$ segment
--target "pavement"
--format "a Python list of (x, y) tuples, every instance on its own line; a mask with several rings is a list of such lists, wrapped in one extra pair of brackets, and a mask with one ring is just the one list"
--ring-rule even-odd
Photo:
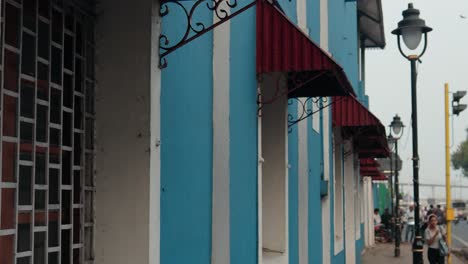
[[(400, 257), (394, 257), (394, 243), (378, 243), (374, 246), (370, 248), (366, 248), (364, 253), (362, 257), (362, 264), (373, 264), (377, 263), (384, 264), (393, 264), (408, 263), (412, 263), (412, 257), (411, 244), (405, 242), (400, 245)], [(452, 254), (452, 264), (464, 264), (468, 263), (468, 262), (464, 261), (457, 257)], [(427, 256), (427, 250), (425, 247), (424, 252), (424, 263), (428, 263)]]

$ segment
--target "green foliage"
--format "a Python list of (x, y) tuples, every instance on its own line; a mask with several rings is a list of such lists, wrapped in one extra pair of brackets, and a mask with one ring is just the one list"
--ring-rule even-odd
[[(455, 169), (462, 169), (463, 175), (468, 178), (468, 136), (467, 139), (461, 143), (460, 144), (457, 148), (457, 150), (451, 154), (451, 158), (452, 164)], [(467, 134), (468, 133), (468, 129), (466, 129)]]

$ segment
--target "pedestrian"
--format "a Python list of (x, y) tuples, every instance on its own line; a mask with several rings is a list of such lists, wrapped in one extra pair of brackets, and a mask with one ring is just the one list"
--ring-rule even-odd
[(410, 242), (413, 241), (415, 232), (415, 225), (414, 206), (412, 205), (410, 205), (408, 210), (406, 213), (406, 217), (405, 217), (407, 221), (406, 224), (405, 240)]
[(381, 218), (379, 213), (379, 209), (377, 208), (375, 208), (374, 211), (373, 219), (374, 221), (374, 227), (380, 226), (381, 224)]
[(432, 214), (434, 213), (434, 206), (431, 204), (430, 203), (429, 209), (427, 213), (427, 217)]
[(435, 213), (437, 217), (438, 223), (438, 225), (445, 225), (445, 214), (441, 207), (441, 205), (437, 205), (437, 209), (435, 209)]
[(391, 219), (392, 217), (390, 213), (389, 214), (389, 210), (390, 209), (386, 208), (385, 207), (384, 212), (381, 216), (381, 222), (385, 227), (386, 229), (390, 228)]
[(428, 210), (427, 206), (424, 206), (422, 213), (422, 218), (425, 219), (426, 219), (426, 218), (428, 214)]
[(445, 264), (445, 257), (439, 253), (439, 239), (445, 239), (445, 232), (442, 227), (438, 226), (437, 216), (435, 214), (431, 214), (428, 218), (429, 222), (424, 234), (425, 239), (428, 246), (427, 256), (430, 264)]

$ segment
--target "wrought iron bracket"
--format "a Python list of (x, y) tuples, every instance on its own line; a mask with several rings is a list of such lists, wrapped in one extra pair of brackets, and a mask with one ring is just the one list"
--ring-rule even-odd
[[(186, 23), (186, 28), (182, 37), (176, 41), (171, 41), (167, 35), (162, 33), (159, 38), (159, 68), (163, 69), (167, 67), (167, 63), (166, 56), (170, 54), (179, 48), (187, 44), (236, 16), (251, 8), (256, 4), (257, 0), (254, 0), (245, 6), (230, 13), (229, 10), (238, 6), (238, 0), (196, 0), (194, 3), (180, 0), (161, 0), (160, 13), (161, 18), (166, 16), (171, 12), (170, 5), (181, 10), (185, 16), (185, 21), (180, 23)], [(196, 12), (202, 8), (206, 8), (212, 11), (217, 20), (216, 22), (208, 24), (195, 16)]]
[[(269, 98), (264, 98), (260, 89), (258, 92), (257, 101), (258, 107), (257, 114), (260, 118), (262, 115), (262, 110), (265, 105), (273, 104), (274, 102), (283, 97), (288, 97), (288, 95), (309, 84), (316, 79), (326, 73), (324, 72), (319, 72), (311, 76), (308, 74), (306, 78), (302, 73), (289, 73), (286, 78), (286, 85), (282, 85), (282, 78), (285, 78), (285, 75), (279, 75), (275, 81), (276, 85), (273, 95)], [(294, 104), (294, 102), (298, 102), (299, 108), (297, 117), (289, 112), (287, 117), (288, 127), (288, 132), (292, 132), (292, 126), (320, 111), (343, 99), (342, 97), (338, 99), (330, 101), (329, 97), (320, 96), (316, 97), (294, 97), (288, 98), (288, 105)], [(264, 75), (261, 74), (257, 76), (258, 83), (263, 83)], [(314, 111), (313, 105), (316, 106)]]
[[(288, 131), (291, 132), (291, 127), (305, 119), (306, 119), (316, 113), (322, 111), (322, 110), (331, 106), (335, 103), (343, 99), (343, 97), (338, 98), (340, 99), (333, 100), (329, 103), (329, 97), (310, 97), (305, 99), (297, 98), (290, 98), (288, 101), (288, 105), (292, 105), (294, 101), (297, 101), (299, 106), (300, 111), (296, 119), (291, 113), (288, 113)], [(317, 110), (313, 111), (313, 105), (316, 105)]]
[[(310, 97), (308, 98), (292, 98), (288, 99), (288, 105), (293, 105), (297, 101), (298, 109), (298, 113), (296, 118), (292, 113), (288, 113), (288, 128), (290, 128), (301, 121), (307, 118), (329, 106), (334, 102), (328, 103), (329, 97)], [(316, 106), (314, 111), (314, 105)]]

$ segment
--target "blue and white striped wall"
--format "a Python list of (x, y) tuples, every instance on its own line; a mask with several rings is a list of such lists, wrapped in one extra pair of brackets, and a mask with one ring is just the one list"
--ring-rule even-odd
[[(258, 247), (259, 217), (258, 211), (259, 137), (257, 110), (257, 83), (255, 73), (255, 9), (254, 7), (168, 56), (168, 67), (161, 72), (160, 112), (161, 149), (160, 168), (160, 264), (233, 263), (257, 264), (261, 251)], [(334, 238), (334, 217), (333, 166), (331, 108), (327, 108), (293, 127), (288, 139), (288, 258), (290, 264), (335, 263), (345, 263), (345, 245), (336, 253)], [(353, 85), (357, 85), (357, 52), (352, 43), (355, 35), (343, 36), (352, 32), (357, 32), (357, 25), (350, 22), (356, 15), (355, 4), (336, 0), (294, 0), (281, 2), (281, 6), (288, 16), (343, 65)], [(181, 13), (172, 12), (163, 21), (163, 31), (171, 35), (180, 34), (184, 28), (180, 27)], [(320, 198), (320, 177), (329, 181), (329, 196)], [(363, 243), (361, 234), (355, 245), (357, 264)], [(212, 12), (198, 14), (201, 18), (213, 21)], [(288, 110), (291, 114), (297, 114), (297, 106), (291, 105)], [(250, 0), (239, 0), (238, 6), (244, 6)]]
[[(255, 9), (253, 8), (185, 46), (168, 56), (168, 67), (161, 72), (161, 187), (160, 260), (161, 264), (212, 263), (257, 263), (257, 108), (256, 97), (257, 89), (255, 71)], [(163, 31), (171, 35), (180, 34), (184, 28), (182, 14), (174, 10), (163, 21)], [(202, 19), (213, 20), (212, 12), (198, 13)], [(240, 6), (247, 1), (238, 1)]]

